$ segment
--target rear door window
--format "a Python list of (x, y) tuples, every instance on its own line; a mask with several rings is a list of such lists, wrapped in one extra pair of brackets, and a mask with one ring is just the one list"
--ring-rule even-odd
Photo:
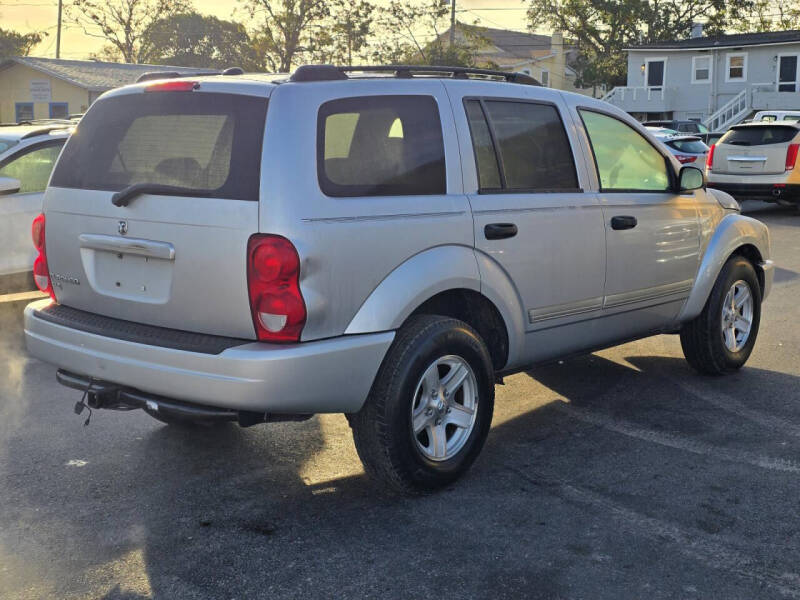
[(326, 195), (335, 197), (405, 195), (430, 195), (446, 193), (446, 179), (444, 145), (438, 107), (434, 97), (409, 95), (384, 95), (345, 98), (327, 102), (320, 107), (318, 117), (318, 176), (321, 189)]
[(243, 200), (258, 200), (261, 152), (267, 103), (266, 99), (242, 95), (189, 92), (152, 92), (118, 96), (97, 102), (82, 120), (69, 142), (53, 175), (52, 186), (117, 191), (134, 184), (149, 183), (181, 187), (203, 196)]
[(0, 177), (9, 177), (19, 180), (21, 184), (19, 193), (26, 193), (43, 192), (46, 187), (55, 163), (64, 144), (64, 140), (56, 142), (49, 142), (45, 144), (40, 144), (16, 155), (0, 163)]
[(481, 191), (500, 189), (507, 191), (532, 192), (536, 193), (574, 191), (579, 189), (575, 165), (569, 141), (556, 106), (541, 103), (483, 99), (479, 100), (467, 100), (465, 104), (470, 125)]
[(734, 128), (727, 132), (719, 141), (719, 143), (744, 146), (752, 146), (785, 143), (791, 141), (798, 133), (798, 128), (791, 126), (764, 126)]

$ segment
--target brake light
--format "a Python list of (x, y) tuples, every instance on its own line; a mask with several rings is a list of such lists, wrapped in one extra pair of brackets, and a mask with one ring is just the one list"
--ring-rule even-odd
[(299, 287), (300, 261), (297, 251), (290, 241), (280, 236), (264, 234), (256, 234), (251, 237), (248, 243), (248, 257), (247, 270), (249, 297), (252, 317), (258, 341), (277, 342), (298, 342), (307, 317), (306, 307)]
[(33, 243), (38, 253), (33, 266), (33, 273), (36, 286), (43, 292), (48, 293), (53, 300), (56, 300), (50, 277), (46, 254), (45, 239), (45, 218), (44, 214), (40, 214), (33, 220), (32, 227), (32, 235)]
[(688, 155), (676, 155), (676, 157), (681, 164), (685, 164), (693, 162), (696, 160), (696, 156)]
[(177, 80), (179, 81), (166, 81), (152, 84), (145, 87), (145, 92), (157, 92), (180, 91), (192, 91), (199, 88), (199, 82), (193, 81)]
[(713, 168), (713, 163), (714, 155), (716, 144), (712, 144), (707, 155), (706, 167), (710, 172)]
[(798, 149), (800, 148), (800, 144), (790, 144), (787, 149), (786, 159), (785, 164), (785, 170), (790, 170), (794, 169), (796, 162), (798, 154)]

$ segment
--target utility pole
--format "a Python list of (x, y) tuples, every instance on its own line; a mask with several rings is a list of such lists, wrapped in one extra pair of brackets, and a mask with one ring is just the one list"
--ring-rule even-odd
[(455, 39), (456, 17), (456, 0), (451, 0), (451, 21), (449, 41), (450, 46), (452, 49), (455, 45)]
[(60, 58), (60, 45), (61, 39), (62, 17), (62, 0), (58, 0), (58, 17), (57, 28), (56, 51), (56, 59)]

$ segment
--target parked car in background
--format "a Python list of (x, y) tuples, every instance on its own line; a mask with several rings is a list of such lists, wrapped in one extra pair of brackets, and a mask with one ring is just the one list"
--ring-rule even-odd
[(315, 413), (346, 413), (365, 471), (391, 488), (407, 492), (436, 489), (453, 482), (480, 454), (492, 422), (495, 381), (538, 363), (659, 333), (679, 333), (686, 360), (699, 372), (722, 375), (744, 365), (756, 342), (762, 302), (774, 279), (767, 226), (742, 214), (728, 194), (706, 189), (702, 170), (681, 164), (629, 115), (605, 102), (540, 86), (521, 74), (438, 67), (339, 68), (320, 65), (299, 68), (292, 76), (232, 75), (148, 81), (107, 92), (91, 106), (60, 158), (33, 229), (37, 283), (52, 297), (25, 308), (25, 332), (29, 353), (58, 367), (58, 381), (83, 392), (92, 408), (141, 409), (167, 424), (235, 421), (244, 426), (280, 420), (301, 420)]
[(709, 132), (708, 128), (700, 122), (692, 120), (683, 120), (672, 119), (668, 120), (652, 120), (646, 121), (642, 124), (647, 127), (657, 127), (671, 129), (681, 133), (703, 134)]
[(706, 170), (709, 186), (729, 193), (738, 199), (750, 198), (787, 204), (800, 204), (800, 168), (798, 164), (798, 150), (800, 146), (800, 123), (785, 121), (761, 121), (733, 126), (709, 151)]
[(697, 138), (698, 137), (709, 147), (717, 142), (726, 132), (724, 131), (720, 131), (718, 132), (712, 132), (697, 134)]
[(658, 130), (654, 132), (654, 136), (665, 144), (670, 151), (678, 160), (682, 164), (689, 164), (702, 169), (705, 165), (707, 154), (709, 150), (708, 146), (697, 136), (683, 134), (669, 133), (664, 132), (670, 130)]
[(30, 248), (30, 223), (41, 211), (44, 192), (55, 162), (70, 133), (69, 129), (64, 129), (62, 125), (9, 126), (0, 126), (0, 293), (29, 289), (32, 282), (30, 274), (36, 253)]
[(768, 110), (766, 111), (760, 111), (756, 113), (750, 122), (788, 121), (793, 122), (800, 122), (800, 111), (796, 110)]

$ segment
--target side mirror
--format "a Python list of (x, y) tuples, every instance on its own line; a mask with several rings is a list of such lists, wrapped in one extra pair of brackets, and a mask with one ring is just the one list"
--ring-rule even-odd
[(685, 166), (681, 168), (679, 175), (679, 191), (684, 192), (699, 189), (705, 187), (705, 176), (702, 170), (691, 166)]
[(0, 177), (0, 196), (14, 194), (18, 192), (21, 188), (21, 184), (20, 180), (14, 178), (8, 177)]

